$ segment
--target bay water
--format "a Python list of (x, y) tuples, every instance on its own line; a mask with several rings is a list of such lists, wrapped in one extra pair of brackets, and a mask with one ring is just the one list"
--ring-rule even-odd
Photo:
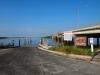
[[(30, 37), (32, 38), (28, 37), (26, 38), (24, 37), (22, 38), (8, 38), (0, 39), (0, 46), (3, 46), (10, 45), (14, 44), (14, 46), (19, 46), (19, 42), (20, 42), (20, 46), (24, 47), (25, 46), (30, 46), (30, 45), (35, 47), (39, 47), (38, 46), (40, 42), (41, 37)], [(45, 39), (48, 41), (48, 45), (52, 45), (50, 46), (56, 45), (56, 42), (51, 39)]]

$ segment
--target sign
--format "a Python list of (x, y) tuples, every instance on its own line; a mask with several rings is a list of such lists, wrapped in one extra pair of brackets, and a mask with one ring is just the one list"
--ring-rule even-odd
[(72, 41), (72, 32), (64, 32), (64, 41)]
[(93, 38), (90, 38), (90, 45), (92, 43), (93, 45)]
[(85, 37), (76, 37), (75, 40), (75, 45), (78, 46), (86, 46), (87, 44), (87, 38)]

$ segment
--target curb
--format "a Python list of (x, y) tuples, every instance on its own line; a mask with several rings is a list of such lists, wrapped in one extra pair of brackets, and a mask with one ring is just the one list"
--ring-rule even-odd
[(72, 54), (68, 54), (60, 52), (49, 50), (45, 49), (41, 47), (38, 47), (39, 49), (45, 51), (59, 55), (64, 56), (75, 59), (83, 60), (88, 61), (90, 61), (91, 57), (89, 56), (78, 55)]

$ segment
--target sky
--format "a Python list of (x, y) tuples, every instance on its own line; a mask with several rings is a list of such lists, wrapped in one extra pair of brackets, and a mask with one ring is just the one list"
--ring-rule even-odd
[(95, 24), (100, 23), (100, 0), (0, 0), (0, 36), (41, 36), (50, 35), (58, 32), (67, 31), (71, 30), (77, 27), (86, 26), (91, 24)]

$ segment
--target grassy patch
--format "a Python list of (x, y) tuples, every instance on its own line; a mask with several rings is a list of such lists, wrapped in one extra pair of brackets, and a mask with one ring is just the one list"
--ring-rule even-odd
[(59, 47), (54, 47), (50, 48), (50, 50), (63, 52), (68, 54), (72, 54), (85, 55), (91, 56), (92, 54), (90, 48), (83, 48), (71, 46), (57, 46)]

